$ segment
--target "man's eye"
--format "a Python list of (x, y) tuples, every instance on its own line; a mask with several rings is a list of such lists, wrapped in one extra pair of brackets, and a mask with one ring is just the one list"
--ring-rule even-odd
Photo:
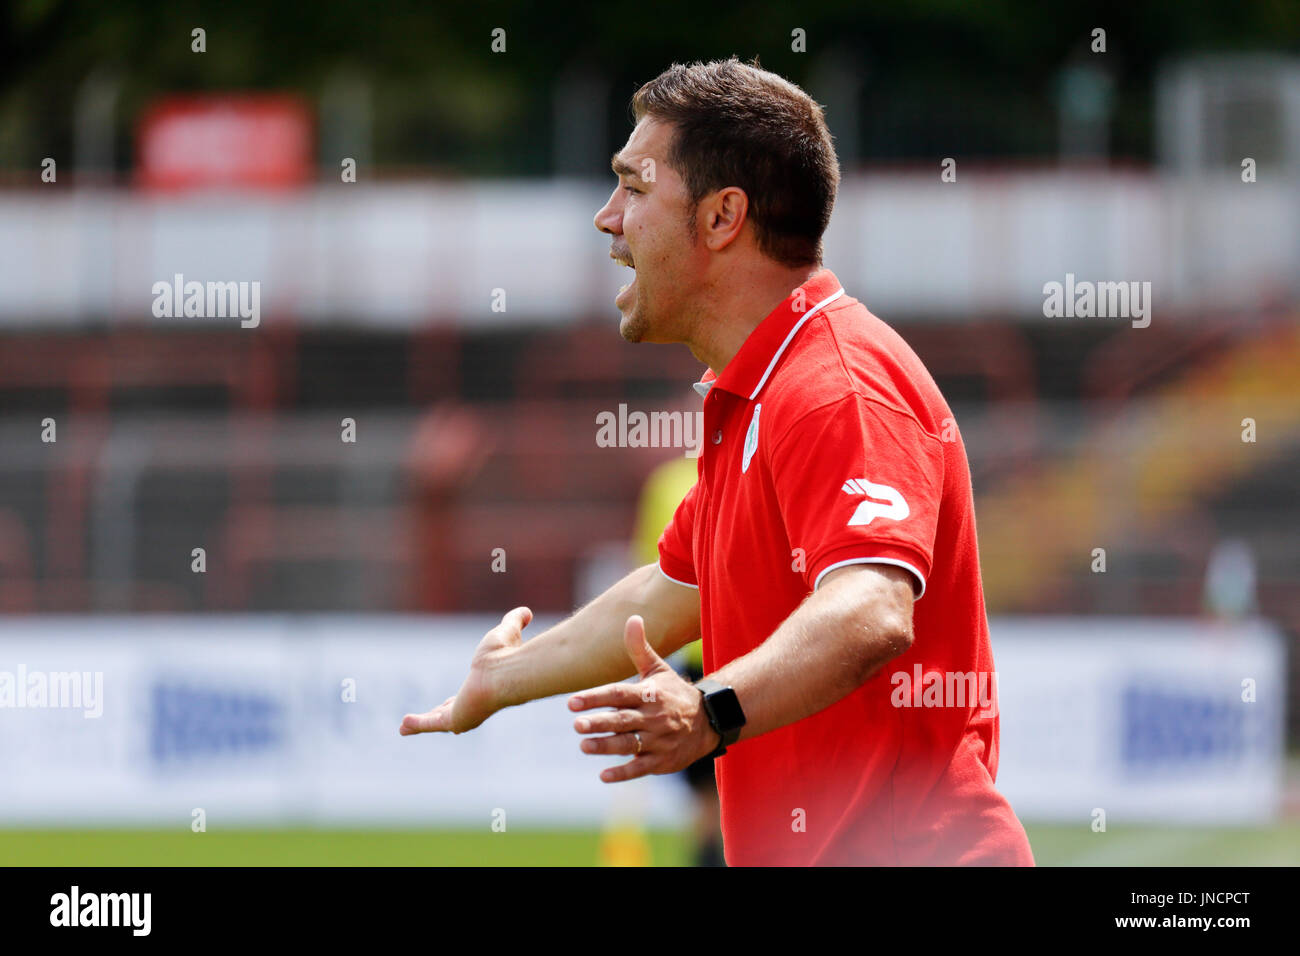
[(628, 192), (639, 194), (642, 191), (630, 186), (623, 186), (624, 190)]

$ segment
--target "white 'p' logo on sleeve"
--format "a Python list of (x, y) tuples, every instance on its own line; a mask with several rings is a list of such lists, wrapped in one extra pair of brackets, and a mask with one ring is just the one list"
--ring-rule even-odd
[(862, 501), (848, 521), (848, 526), (867, 525), (877, 517), (899, 520), (905, 519), (910, 513), (909, 507), (900, 492), (891, 486), (874, 483), (864, 478), (846, 480), (842, 487), (843, 492), (852, 495), (864, 495), (871, 499), (883, 499)]

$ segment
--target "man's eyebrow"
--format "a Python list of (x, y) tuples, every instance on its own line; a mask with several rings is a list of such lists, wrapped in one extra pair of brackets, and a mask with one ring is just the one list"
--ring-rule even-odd
[(620, 152), (617, 152), (611, 156), (611, 167), (614, 172), (620, 176), (625, 175), (633, 176), (638, 175), (638, 169), (630, 163), (625, 160)]

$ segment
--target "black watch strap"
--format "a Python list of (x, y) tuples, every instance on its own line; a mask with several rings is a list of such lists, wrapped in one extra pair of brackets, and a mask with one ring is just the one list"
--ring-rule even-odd
[(704, 678), (694, 684), (702, 696), (705, 713), (713, 730), (719, 734), (720, 741), (716, 749), (707, 756), (711, 758), (723, 755), (728, 747), (736, 742), (746, 721), (745, 715), (733, 688), (726, 686), (715, 680)]

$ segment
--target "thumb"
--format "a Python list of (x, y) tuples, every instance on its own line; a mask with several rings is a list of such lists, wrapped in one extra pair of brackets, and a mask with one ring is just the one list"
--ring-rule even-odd
[(455, 697), (451, 697), (434, 709), (423, 714), (406, 714), (398, 732), (404, 736), (432, 732), (446, 732), (452, 730), (450, 718)]
[(533, 614), (529, 607), (516, 607), (503, 616), (501, 626), (504, 630), (507, 643), (512, 645), (520, 643), (522, 639), (522, 631), (532, 622)]
[(640, 676), (645, 677), (659, 669), (667, 666), (646, 639), (643, 618), (639, 615), (631, 615), (625, 624), (625, 647)]

